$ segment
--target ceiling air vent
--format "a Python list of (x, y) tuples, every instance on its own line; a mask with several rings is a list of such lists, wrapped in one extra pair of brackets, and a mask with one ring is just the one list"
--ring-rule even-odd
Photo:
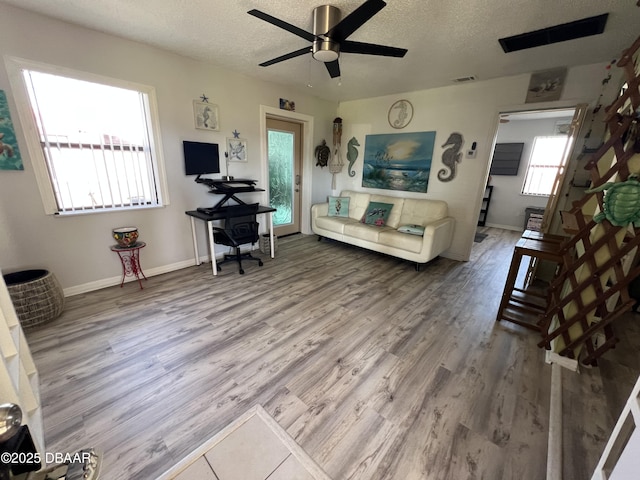
[(474, 81), (476, 80), (476, 76), (474, 75), (468, 75), (470, 76), (465, 76), (453, 79), (454, 82), (462, 83), (465, 82)]
[(509, 37), (498, 39), (505, 53), (532, 48), (536, 47), (585, 37), (603, 33), (608, 17), (608, 13), (542, 29)]

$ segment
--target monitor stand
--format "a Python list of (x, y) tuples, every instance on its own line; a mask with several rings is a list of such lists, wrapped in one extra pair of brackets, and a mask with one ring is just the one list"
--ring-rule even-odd
[(199, 173), (194, 181), (197, 183), (204, 184), (208, 186), (210, 188), (213, 186), (214, 180), (209, 178), (200, 178), (200, 174)]

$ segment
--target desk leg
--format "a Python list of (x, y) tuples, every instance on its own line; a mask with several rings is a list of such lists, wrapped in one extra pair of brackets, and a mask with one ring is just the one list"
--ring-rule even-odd
[(192, 236), (193, 245), (194, 249), (195, 261), (195, 265), (200, 265), (201, 263), (199, 259), (199, 253), (197, 244), (197, 240), (195, 223), (195, 219), (194, 217), (190, 217)]
[(274, 258), (275, 254), (274, 242), (273, 223), (273, 217), (272, 219), (273, 212), (269, 212), (268, 215), (269, 222), (270, 242), (270, 252), (271, 258)]
[(211, 261), (212, 265), (212, 272), (215, 277), (217, 274), (217, 264), (215, 254), (215, 249), (213, 229), (213, 225), (212, 221), (206, 221), (208, 236), (210, 252)]

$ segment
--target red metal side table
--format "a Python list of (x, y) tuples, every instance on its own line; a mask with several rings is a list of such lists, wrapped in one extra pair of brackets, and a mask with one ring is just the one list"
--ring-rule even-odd
[(138, 242), (130, 247), (122, 247), (118, 245), (111, 245), (110, 250), (117, 253), (120, 259), (123, 271), (121, 285), (122, 288), (126, 276), (135, 276), (139, 283), (141, 289), (143, 289), (141, 278), (147, 279), (143, 272), (140, 264), (139, 255), (140, 250), (146, 246), (146, 242)]

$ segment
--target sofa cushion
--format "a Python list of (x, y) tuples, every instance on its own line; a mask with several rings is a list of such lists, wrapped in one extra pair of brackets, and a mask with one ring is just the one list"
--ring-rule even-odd
[(447, 203), (439, 200), (415, 199), (406, 198), (404, 204), (400, 218), (399, 225), (403, 225), (414, 224), (426, 226), (427, 224), (439, 219), (444, 218), (448, 215)]
[(343, 234), (345, 225), (349, 224), (358, 223), (356, 220), (346, 217), (325, 217), (319, 217), (315, 219), (316, 226), (322, 229), (340, 234)]
[(407, 235), (409, 234), (399, 232), (393, 229), (381, 231), (378, 237), (378, 243), (384, 245), (401, 249), (416, 253), (421, 251), (423, 243), (423, 237), (416, 235)]
[(424, 235), (425, 227), (420, 225), (411, 224), (409, 225), (405, 225), (398, 227), (397, 231), (401, 233), (405, 233), (409, 234), (422, 236)]
[(349, 217), (349, 209), (350, 197), (334, 197), (330, 196), (328, 200), (329, 205), (328, 210), (328, 216), (333, 217)]
[(375, 202), (371, 201), (368, 206), (362, 218), (361, 217), (361, 222), (370, 225), (374, 225), (380, 227), (385, 226), (393, 207), (393, 204), (387, 203)]
[(385, 195), (371, 194), (371, 202), (379, 202), (393, 204), (393, 207), (390, 214), (386, 224), (391, 227), (396, 228), (401, 224), (399, 223), (405, 199), (400, 197), (394, 197)]
[(380, 233), (389, 230), (395, 230), (388, 227), (378, 227), (371, 225), (364, 224), (357, 222), (355, 223), (350, 223), (345, 225), (344, 230), (344, 235), (346, 236), (368, 241), (373, 242), (378, 242), (378, 240)]
[(369, 193), (359, 192), (348, 190), (346, 190), (341, 193), (341, 197), (350, 197), (349, 213), (349, 217), (359, 221), (363, 215), (370, 201), (371, 196)]

